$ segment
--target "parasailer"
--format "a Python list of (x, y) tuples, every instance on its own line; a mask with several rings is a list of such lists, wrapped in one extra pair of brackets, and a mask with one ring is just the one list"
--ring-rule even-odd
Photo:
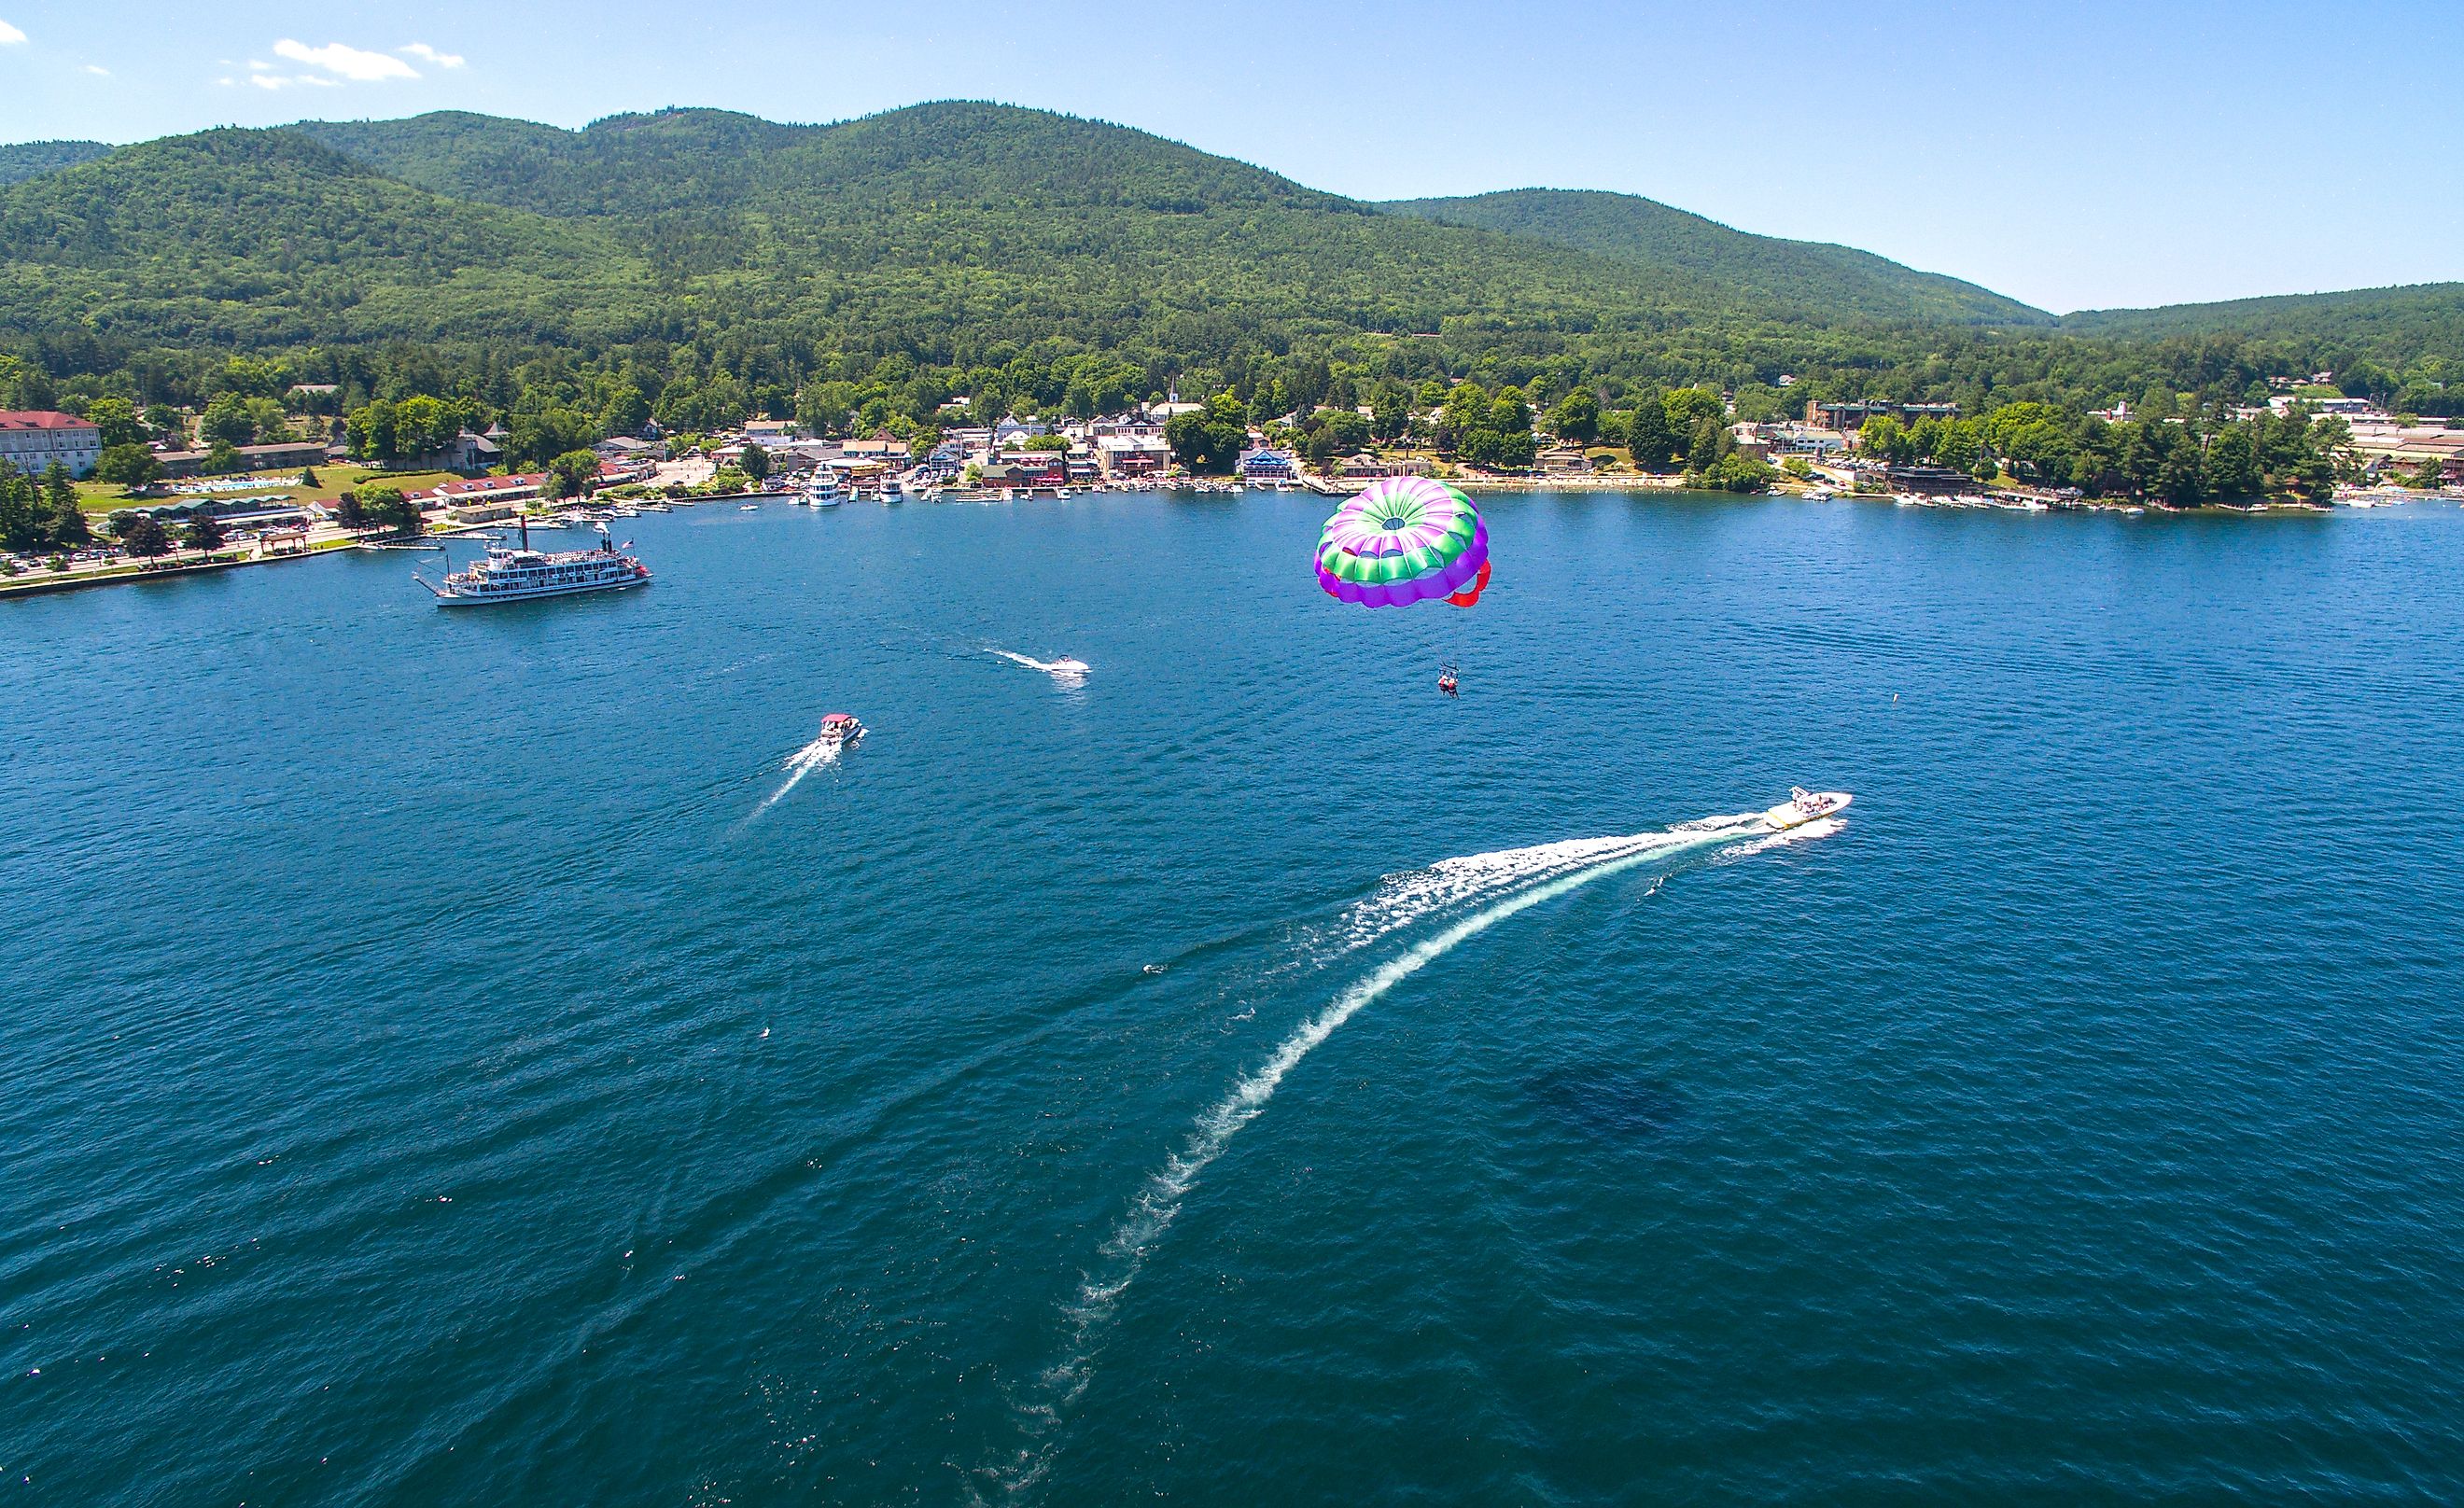
[(1326, 523), (1317, 549), (1316, 567), (1321, 587), (1338, 600), (1372, 608), (1407, 605), (1439, 598), (1463, 608), (1475, 604), (1491, 579), (1487, 529), (1477, 509), (1462, 492), (1427, 477), (1382, 478), (1344, 504)]
[[(1461, 491), (1423, 477), (1392, 477), (1377, 481), (1344, 504), (1325, 524), (1316, 553), (1316, 571), (1322, 589), (1338, 600), (1372, 608), (1402, 606), (1440, 599), (1459, 608), (1475, 605), (1491, 579), (1487, 529), (1477, 509)], [(1448, 698), (1459, 696), (1458, 671), (1451, 660), (1441, 665), (1437, 688)]]

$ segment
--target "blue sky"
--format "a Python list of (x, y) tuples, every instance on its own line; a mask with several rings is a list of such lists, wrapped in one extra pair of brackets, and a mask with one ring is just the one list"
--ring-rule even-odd
[(1759, 232), (1841, 242), (1976, 281), (2055, 311), (2464, 278), (2464, 208), (2452, 161), (2464, 103), (2450, 76), (2464, 42), (2464, 3), (2014, 4), (1500, 4), (1174, 6), (781, 3), (524, 0), (170, 6), (116, 0), (0, 0), (0, 140), (137, 140), (220, 124), (407, 115), (449, 106), (576, 125), (607, 114), (676, 104), (725, 106), (784, 120), (826, 121), (936, 98), (989, 98), (1129, 123), (1343, 193), (1381, 199), (1539, 185), (1637, 192)]

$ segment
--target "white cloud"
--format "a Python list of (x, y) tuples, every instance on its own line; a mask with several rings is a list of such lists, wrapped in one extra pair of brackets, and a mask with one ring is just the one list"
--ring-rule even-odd
[(341, 78), (359, 82), (373, 82), (395, 78), (415, 78), (420, 76), (400, 58), (387, 54), (360, 50), (338, 42), (313, 48), (297, 40), (285, 38), (275, 43), (274, 52), (277, 56), (323, 70)]
[(235, 86), (235, 78), (229, 76), (223, 76), (216, 79), (216, 85), (226, 87)]
[(27, 34), (19, 29), (4, 20), (0, 20), (0, 45), (14, 45), (26, 43), (28, 39)]
[(257, 87), (270, 91), (277, 91), (287, 86), (291, 81), (286, 78), (262, 73), (251, 75), (250, 82)]
[(434, 66), (447, 69), (455, 69), (464, 66), (465, 58), (460, 55), (444, 53), (424, 42), (414, 42), (395, 50), (402, 54), (418, 57)]
[(107, 77), (111, 75), (108, 70), (99, 65), (89, 63), (84, 66), (84, 71), (91, 75)]

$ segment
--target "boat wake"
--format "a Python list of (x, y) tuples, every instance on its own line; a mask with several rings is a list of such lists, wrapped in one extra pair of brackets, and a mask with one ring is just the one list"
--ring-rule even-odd
[(841, 748), (839, 739), (825, 737), (814, 740), (788, 756), (783, 767), (786, 773), (784, 781), (756, 808), (751, 817), (758, 818), (790, 794), (812, 770), (836, 763)]
[(1057, 685), (1068, 688), (1083, 687), (1091, 667), (1084, 662), (1068, 657), (1047, 662), (1005, 649), (990, 648), (988, 652), (1016, 664), (1050, 675)]
[(1355, 980), (1299, 1026), (1197, 1119), (1183, 1142), (1147, 1180), (1098, 1252), (1098, 1260), (1064, 1310), (1066, 1340), (1062, 1358), (1039, 1377), (1034, 1394), (1018, 1404), (1028, 1441), (1006, 1469), (992, 1474), (1003, 1497), (1018, 1499), (1037, 1485), (1050, 1462), (1058, 1428), (1089, 1385), (1102, 1338), (1124, 1297), (1208, 1167), (1221, 1156), (1239, 1132), (1263, 1114), (1283, 1082), (1310, 1053), (1365, 1008), (1457, 947), (1512, 916), (1599, 880), (1655, 863), (1666, 865), (1645, 893), (1655, 893), (1682, 861), (1725, 861), (1834, 834), (1845, 824), (1829, 817), (1775, 833), (1761, 812), (1687, 822), (1655, 833), (1566, 841), (1443, 860), (1421, 870), (1387, 878), (1375, 895), (1348, 909), (1334, 926), (1335, 958), (1365, 950), (1415, 923), (1444, 913), (1463, 913)]

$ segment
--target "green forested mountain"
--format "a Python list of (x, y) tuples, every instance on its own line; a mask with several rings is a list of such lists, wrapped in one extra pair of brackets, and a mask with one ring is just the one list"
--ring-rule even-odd
[(1443, 337), (1472, 347), (1618, 347), (1725, 361), (1742, 342), (1836, 318), (1816, 304), (1787, 304), (1705, 269), (1645, 266), (1526, 237), (1392, 214), (1133, 130), (1004, 106), (945, 102), (825, 127), (781, 126), (715, 110), (617, 117), (577, 133), (467, 115), (168, 138), (0, 193), (0, 321), (26, 336), (77, 327), (133, 342), (203, 340), (246, 345), (392, 337), (536, 339), (579, 344), (691, 337), (716, 325), (810, 345), (912, 351), (951, 362), (1053, 339), (1090, 348), (1201, 355), (1317, 340)]
[(71, 326), (137, 340), (247, 347), (385, 336), (586, 339), (613, 333), (596, 315), (608, 301), (641, 297), (651, 285), (646, 270), (594, 229), (488, 206), (453, 202), (385, 176), (290, 131), (229, 129), (141, 144), (18, 185), (0, 196), (0, 309), (11, 326), (33, 333)]
[(2061, 327), (2084, 334), (2140, 339), (2226, 334), (2259, 339), (2334, 344), (2380, 363), (2403, 363), (2431, 348), (2464, 356), (2464, 283), (2451, 282), (2131, 310), (2084, 311), (2062, 317)]
[(16, 184), (64, 168), (94, 161), (107, 155), (113, 148), (102, 142), (83, 141), (51, 141), (0, 145), (0, 186)]
[(1534, 241), (1400, 221), (1250, 166), (1122, 127), (997, 105), (939, 102), (826, 127), (784, 126), (704, 109), (612, 118), (575, 134), (468, 116), (392, 123), (305, 123), (297, 129), (399, 178), (461, 197), (596, 224), (661, 267), (728, 283), (727, 300), (751, 312), (822, 316), (840, 338), (860, 340), (942, 331), (954, 346), (983, 339), (1029, 343), (1063, 329), (1092, 346), (1143, 343), (1203, 349), (1251, 332), (1437, 334), (1450, 321), (1530, 327), (1663, 327), (1689, 314), (1744, 318), (1748, 300), (1719, 278), (1683, 272), (1645, 275)]
[(1815, 308), (1874, 319), (2026, 326), (2053, 323), (2052, 316), (1972, 284), (1913, 270), (1872, 253), (1835, 245), (1793, 241), (1750, 234), (1647, 199), (1611, 192), (1528, 188), (1467, 197), (1394, 201), (1379, 207), (1394, 212), (1539, 239), (1653, 268), (1680, 269), (1718, 280), (1757, 299)]
[(782, 125), (713, 109), (613, 117), (578, 131), (467, 114), (208, 132), (111, 150), (48, 142), (0, 153), (32, 176), (0, 185), (0, 352), (59, 378), (143, 371), (140, 392), (193, 392), (231, 353), (277, 353), (367, 393), (519, 388), (514, 369), (597, 373), (602, 385), (659, 392), (669, 373), (779, 395), (894, 366), (917, 376), (912, 394), (970, 390), (997, 368), (1012, 392), (1065, 391), (1095, 361), (1104, 393), (1216, 383), (1325, 392), (1332, 372), (1414, 383), (1449, 376), (1544, 388), (1762, 384), (1758, 406), (1817, 395), (2098, 404), (2157, 391), (2240, 402), (2273, 377), (2360, 363), (2371, 391), (2415, 393), (2434, 412), (2464, 345), (2453, 289), (2051, 319), (1990, 292), (1843, 248), (1770, 240), (1624, 195), (1529, 191), (1385, 207), (1353, 201), (1133, 129), (1001, 105), (945, 101), (825, 126)]

